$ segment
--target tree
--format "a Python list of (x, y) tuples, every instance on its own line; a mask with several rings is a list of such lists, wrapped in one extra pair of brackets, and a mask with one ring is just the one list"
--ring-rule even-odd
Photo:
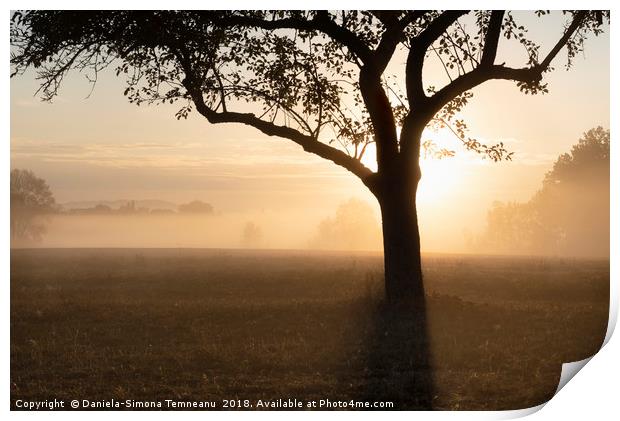
[(261, 228), (251, 220), (244, 225), (242, 232), (242, 246), (249, 248), (254, 248), (259, 247), (262, 241), (263, 235)]
[(36, 176), (32, 171), (23, 169), (12, 169), (10, 176), (10, 212), (11, 238), (12, 242), (17, 241), (39, 241), (46, 230), (45, 216), (51, 213), (55, 210), (55, 200), (49, 186), (43, 179)]
[[(546, 93), (547, 86), (542, 79), (561, 50), (566, 47), (569, 67), (589, 34), (599, 35), (609, 18), (609, 11), (565, 11), (566, 28), (558, 28), (557, 42), (545, 54), (510, 11), (442, 11), (104, 11), (39, 11), (14, 13), (11, 20), (12, 77), (32, 67), (38, 70), (42, 98), (49, 101), (56, 95), (65, 75), (73, 69), (88, 73), (95, 84), (98, 72), (115, 65), (117, 74), (127, 77), (126, 97), (135, 104), (180, 103), (177, 118), (186, 118), (194, 109), (212, 124), (235, 123), (251, 126), (265, 134), (293, 141), (306, 151), (330, 161), (355, 174), (378, 200), (382, 216), (386, 294), (390, 302), (405, 300), (423, 305), (423, 288), (416, 200), (416, 192), (421, 175), (419, 157), (424, 144), (421, 133), (429, 125), (451, 128), (467, 148), (495, 160), (512, 158), (502, 143), (486, 145), (468, 135), (466, 123), (457, 118), (458, 112), (472, 99), (471, 89), (492, 79), (512, 81), (526, 94)], [(514, 39), (527, 51), (528, 60), (523, 67), (512, 67), (496, 62), (499, 44)], [(431, 59), (443, 64), (447, 83), (441, 87), (425, 86), (422, 69)], [(405, 55), (405, 91), (398, 90), (398, 82), (385, 71), (399, 51)], [(376, 146), (377, 171), (372, 171), (360, 161), (370, 143)], [(535, 14), (540, 18), (548, 12), (538, 10)], [(440, 150), (440, 154), (450, 155), (454, 151)]]
[(600, 126), (586, 131), (578, 142), (572, 147), (570, 152), (562, 154), (555, 162), (551, 171), (546, 174), (543, 183), (543, 190), (557, 188), (563, 185), (582, 183), (590, 183), (594, 180), (596, 183), (605, 182), (609, 186), (610, 166), (610, 131)]
[(488, 215), (486, 231), (483, 236), (481, 246), (497, 251), (536, 254), (553, 254), (597, 256), (609, 256), (610, 156), (610, 131), (599, 127), (587, 131), (569, 153), (560, 155), (544, 178), (541, 187), (527, 203), (495, 203)]
[(543, 222), (535, 201), (531, 200), (525, 203), (512, 202), (504, 203), (495, 201), (487, 214), (487, 225), (485, 231), (476, 245), (484, 251), (490, 251), (503, 254), (552, 254), (557, 252), (560, 235), (555, 226)]
[(185, 204), (179, 205), (178, 210), (182, 213), (194, 213), (213, 214), (213, 207), (211, 204), (207, 203), (197, 200), (190, 202)]
[(369, 204), (358, 199), (352, 198), (338, 207), (335, 217), (322, 220), (317, 227), (317, 234), (311, 243), (312, 246), (324, 249), (373, 250), (380, 244), (381, 236), (380, 227), (373, 211)]
[(138, 212), (138, 209), (137, 209), (135, 200), (130, 200), (125, 203), (121, 205), (117, 211), (118, 213), (123, 214), (133, 214)]
[(541, 190), (535, 195), (532, 201), (540, 216), (541, 223), (556, 234), (559, 254), (609, 256), (610, 206), (610, 131), (598, 127), (587, 131), (571, 149), (569, 153), (562, 154), (555, 162), (551, 171), (546, 174)]

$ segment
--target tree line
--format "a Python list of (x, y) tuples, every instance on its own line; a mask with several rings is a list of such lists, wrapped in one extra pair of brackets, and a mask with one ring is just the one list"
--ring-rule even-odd
[(67, 214), (72, 215), (147, 215), (186, 214), (207, 215), (215, 214), (214, 207), (209, 203), (197, 200), (179, 205), (176, 210), (140, 207), (135, 200), (130, 200), (116, 208), (100, 203), (90, 207), (67, 209), (57, 202), (51, 189), (46, 180), (37, 176), (34, 172), (28, 169), (20, 169), (16, 168), (11, 170), (10, 177), (10, 219), (11, 241), (40, 241), (46, 232), (51, 215)]
[(583, 256), (609, 256), (610, 222), (610, 131), (599, 126), (586, 132), (572, 148), (569, 152), (560, 155), (544, 177), (540, 188), (527, 202), (496, 202), (488, 212), (486, 229), (478, 239), (472, 239), (472, 248), (482, 251), (510, 254), (516, 253), (536, 255), (541, 254)]

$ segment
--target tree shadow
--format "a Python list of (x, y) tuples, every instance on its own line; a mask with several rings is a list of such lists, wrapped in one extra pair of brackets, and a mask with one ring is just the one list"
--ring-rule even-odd
[(430, 346), (424, 298), (415, 303), (401, 303), (396, 305), (392, 303), (380, 302), (374, 310), (368, 344), (368, 352), (365, 364), (365, 392), (364, 400), (368, 402), (379, 401), (389, 401), (394, 403), (394, 410), (431, 410), (434, 392), (430, 353)]

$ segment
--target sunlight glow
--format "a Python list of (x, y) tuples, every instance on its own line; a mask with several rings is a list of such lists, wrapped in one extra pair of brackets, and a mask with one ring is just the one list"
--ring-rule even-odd
[(451, 133), (447, 130), (435, 131), (427, 129), (423, 132), (422, 141), (429, 140), (433, 141), (439, 148), (445, 148), (455, 151), (455, 155), (451, 157), (437, 158), (429, 154), (426, 157), (424, 151), (421, 151), (420, 165), (422, 173), (422, 177), (418, 188), (417, 199), (419, 203), (435, 203), (440, 202), (448, 198), (455, 189), (462, 185), (463, 178), (465, 175), (465, 163), (466, 165), (465, 153), (458, 139)]
[[(422, 177), (418, 188), (417, 197), (419, 203), (438, 203), (448, 198), (452, 192), (462, 184), (466, 169), (466, 163), (465, 152), (455, 136), (447, 130), (437, 131), (427, 129), (423, 132), (422, 141), (429, 140), (435, 143), (438, 148), (447, 148), (456, 152), (455, 156), (438, 159), (430, 154), (426, 155), (423, 150), (421, 153), (420, 162)], [(361, 161), (365, 165), (373, 171), (377, 171), (376, 154), (376, 148), (374, 144), (369, 145)]]

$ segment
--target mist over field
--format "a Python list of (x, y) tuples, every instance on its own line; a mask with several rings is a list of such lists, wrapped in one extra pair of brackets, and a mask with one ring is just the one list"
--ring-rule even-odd
[[(313, 225), (299, 221), (294, 215), (271, 213), (256, 214), (242, 213), (199, 215), (55, 215), (51, 219), (46, 237), (37, 246), (44, 247), (129, 247), (147, 248), (151, 247), (230, 248), (271, 248), (282, 249), (289, 248), (298, 249), (307, 247), (312, 233)], [(253, 239), (244, 238), (244, 229), (248, 223), (254, 223), (262, 232)]]
[[(196, 200), (179, 204), (161, 199), (141, 200), (75, 201), (54, 205), (53, 191), (45, 182), (26, 170), (14, 170), (15, 188), (12, 215), (14, 222), (23, 221), (22, 229), (28, 229), (30, 215), (36, 218), (33, 235), (12, 236), (12, 247), (53, 247), (222, 248), (356, 250), (379, 251), (383, 249), (381, 213), (377, 202), (369, 193), (328, 199), (310, 191), (304, 201), (284, 200), (274, 203), (272, 195), (256, 196), (253, 201), (235, 209), (225, 208), (231, 203), (223, 199), (224, 211), (217, 202)], [(483, 191), (474, 196), (462, 196), (464, 191), (474, 191), (479, 180), (475, 178), (449, 186), (438, 176), (458, 164), (442, 160), (424, 161), (428, 174), (422, 179), (418, 206), (422, 252), (590, 257), (609, 258), (610, 195), (609, 131), (597, 126), (587, 132), (540, 175), (537, 183), (520, 194), (511, 191), (502, 195), (503, 200), (497, 200), (496, 193)], [(17, 174), (43, 186), (48, 208), (38, 210), (20, 205), (24, 195), (15, 190), (20, 179)]]
[(169, 209), (144, 209), (130, 213), (95, 208), (77, 209), (52, 214), (42, 218), (46, 232), (36, 241), (13, 241), (13, 247), (64, 247), (77, 248), (81, 247), (160, 248), (180, 247), (195, 248), (235, 248), (290, 249), (355, 250), (378, 250), (382, 247), (381, 230), (375, 210), (367, 203), (357, 199), (351, 199), (330, 213), (323, 214), (297, 213), (289, 211), (227, 212), (216, 211), (204, 213), (196, 212), (179, 212)]
[[(13, 247), (70, 247), (200, 248), (310, 249), (350, 251), (362, 250), (381, 252), (383, 248), (378, 206), (357, 198), (349, 198), (333, 208), (321, 212), (297, 210), (230, 211), (226, 212), (216, 210), (210, 213), (177, 212), (172, 209), (154, 209), (134, 213), (62, 212), (49, 215), (44, 218), (45, 232), (38, 241), (13, 241)], [(441, 212), (421, 212), (422, 252), (590, 257), (609, 258), (609, 181), (607, 168), (607, 182), (588, 181), (556, 187), (553, 196), (537, 193), (527, 202), (494, 202), (485, 214), (480, 212), (478, 219), (446, 217), (443, 222), (431, 218)]]

